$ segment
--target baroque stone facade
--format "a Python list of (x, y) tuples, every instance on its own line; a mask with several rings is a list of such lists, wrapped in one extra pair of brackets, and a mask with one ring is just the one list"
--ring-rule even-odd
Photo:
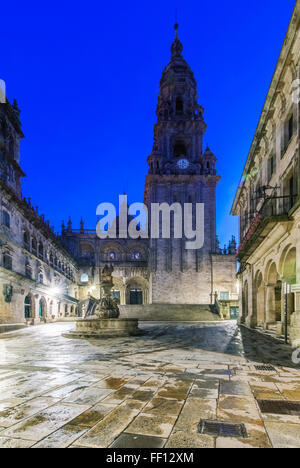
[(70, 315), (76, 313), (78, 291), (77, 284), (78, 271), (77, 262), (63, 246), (59, 238), (45, 221), (44, 216), (38, 214), (38, 208), (31, 206), (30, 200), (22, 199), (21, 188), (21, 179), (24, 175), (20, 167), (20, 140), (23, 136), (20, 125), (18, 109), (16, 103), (12, 107), (9, 102), (0, 105), (0, 207), (1, 211), (0, 236), (0, 323), (21, 323), (25, 321), (33, 324)]
[(293, 345), (300, 344), (300, 207), (299, 199), (300, 181), (299, 147), (300, 119), (300, 2), (297, 1), (284, 43), (247, 160), (240, 185), (233, 204), (232, 214), (240, 216), (240, 246), (238, 252), (240, 267), (239, 277), (241, 285), (240, 296), (241, 321), (252, 327), (261, 326), (274, 329), (279, 336), (285, 331), (286, 303), (287, 298), (287, 314), (290, 340)]
[(1, 104), (0, 115), (1, 225), (0, 308), (0, 323), (19, 323), (26, 320), (32, 323), (76, 314), (78, 301), (85, 299), (90, 295), (100, 298), (101, 271), (104, 265), (110, 263), (114, 265), (114, 282), (113, 295), (122, 305), (171, 304), (213, 304), (217, 297), (228, 303), (236, 298), (236, 282), (235, 239), (231, 240), (228, 247), (223, 250), (219, 248), (216, 232), (216, 186), (220, 179), (215, 167), (216, 158), (209, 148), (203, 149), (203, 138), (206, 128), (203, 116), (204, 109), (197, 103), (197, 87), (192, 71), (182, 56), (182, 45), (179, 41), (176, 28), (176, 34), (171, 51), (171, 60), (164, 71), (160, 84), (153, 150), (148, 159), (149, 169), (145, 185), (145, 202), (151, 214), (151, 203), (179, 204), (182, 208), (185, 203), (204, 203), (204, 247), (194, 250), (185, 250), (186, 239), (100, 239), (94, 230), (86, 230), (82, 220), (79, 230), (73, 229), (71, 220), (62, 227), (62, 233), (59, 237), (31, 205), (31, 201), (22, 199), (21, 179), (24, 175), (20, 166), (20, 141), (22, 135), (17, 104)]

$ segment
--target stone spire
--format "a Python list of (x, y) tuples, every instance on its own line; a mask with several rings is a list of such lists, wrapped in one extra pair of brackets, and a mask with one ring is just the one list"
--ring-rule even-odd
[(176, 23), (174, 27), (175, 31), (175, 37), (174, 42), (173, 42), (171, 47), (172, 59), (176, 58), (181, 56), (183, 50), (183, 46), (178, 37), (178, 31), (179, 25)]
[(84, 234), (82, 233), (84, 233), (84, 224), (83, 217), (81, 217), (80, 226), (80, 233)]

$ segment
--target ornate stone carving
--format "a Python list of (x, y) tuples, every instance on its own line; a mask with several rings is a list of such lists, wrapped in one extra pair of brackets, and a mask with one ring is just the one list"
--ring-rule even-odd
[(11, 303), (13, 295), (13, 289), (12, 285), (8, 284), (4, 284), (3, 287), (3, 293), (5, 301), (5, 302), (10, 303)]

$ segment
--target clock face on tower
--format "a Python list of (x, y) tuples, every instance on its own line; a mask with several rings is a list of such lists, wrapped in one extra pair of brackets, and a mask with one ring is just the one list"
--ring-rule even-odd
[(189, 166), (189, 161), (186, 159), (181, 159), (177, 162), (177, 166), (181, 169), (187, 169)]

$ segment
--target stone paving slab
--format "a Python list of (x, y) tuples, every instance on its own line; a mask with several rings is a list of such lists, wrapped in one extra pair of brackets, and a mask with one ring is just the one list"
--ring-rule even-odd
[[(300, 447), (300, 416), (262, 414), (257, 403), (259, 399), (290, 401), (300, 401), (300, 367), (291, 363), (291, 350), (265, 341), (263, 336), (255, 337), (245, 329), (240, 330), (234, 321), (222, 324), (207, 326), (196, 324), (143, 324), (145, 335), (133, 338), (108, 339), (102, 342), (64, 339), (61, 334), (71, 329), (73, 324), (53, 324), (25, 329), (0, 339), (0, 448), (104, 448), (108, 447), (147, 448), (247, 448)], [(197, 433), (200, 419), (246, 424), (247, 438), (220, 437)], [(273, 371), (258, 371), (255, 366), (267, 363), (275, 367)]]

